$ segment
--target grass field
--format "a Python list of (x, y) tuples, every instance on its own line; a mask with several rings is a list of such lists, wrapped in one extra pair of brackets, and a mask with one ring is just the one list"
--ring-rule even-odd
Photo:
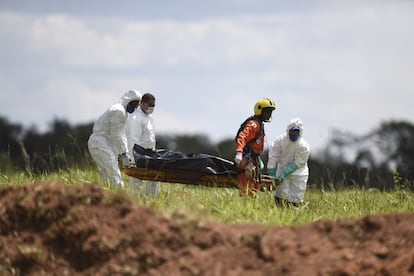
[[(359, 189), (348, 189), (323, 191), (314, 189), (310, 189), (306, 192), (304, 204), (298, 208), (277, 208), (273, 201), (272, 192), (261, 192), (256, 199), (244, 198), (239, 197), (238, 190), (234, 189), (193, 186), (180, 184), (162, 183), (160, 195), (156, 197), (148, 197), (136, 195), (126, 187), (122, 190), (107, 186), (99, 183), (100, 179), (97, 171), (93, 169), (72, 169), (70, 170), (63, 170), (57, 173), (32, 176), (24, 172), (16, 171), (11, 171), (0, 173), (0, 187), (11, 185), (21, 185), (37, 183), (62, 182), (68, 185), (92, 184), (94, 183), (109, 191), (124, 194), (126, 200), (132, 200), (139, 204), (144, 204), (162, 213), (169, 215), (175, 214), (189, 216), (195, 219), (208, 220), (234, 224), (239, 223), (249, 223), (286, 226), (305, 224), (320, 220), (334, 220), (346, 218), (359, 218), (365, 215), (414, 212), (414, 193), (402, 188), (392, 192), (385, 192), (374, 189), (367, 190)], [(128, 177), (124, 175), (124, 181), (128, 184)]]

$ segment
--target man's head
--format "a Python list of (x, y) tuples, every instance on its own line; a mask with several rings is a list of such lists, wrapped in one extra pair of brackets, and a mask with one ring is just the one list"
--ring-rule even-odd
[(150, 93), (145, 93), (142, 97), (140, 106), (143, 112), (149, 115), (149, 114), (153, 113), (155, 105), (155, 102), (156, 100), (154, 95)]
[(270, 119), (272, 115), (273, 109), (274, 111), (276, 107), (274, 101), (271, 100), (267, 98), (263, 98), (256, 102), (256, 103), (254, 107), (254, 115), (260, 117), (261, 117), (262, 120), (266, 122), (270, 121)]
[(141, 93), (136, 90), (128, 90), (121, 98), (121, 102), (124, 106), (127, 112), (129, 113), (133, 113), (138, 106), (141, 99)]
[(293, 142), (297, 141), (300, 136), (300, 129), (296, 127), (295, 128), (291, 128), (289, 131), (289, 139)]
[(297, 118), (295, 118), (290, 121), (287, 127), (287, 133), (289, 137), (289, 139), (293, 142), (297, 141), (303, 134), (303, 123), (301, 119)]

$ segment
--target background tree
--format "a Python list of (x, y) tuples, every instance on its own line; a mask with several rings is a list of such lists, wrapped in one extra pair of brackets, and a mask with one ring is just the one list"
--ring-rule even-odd
[[(19, 143), (21, 139), (21, 136), (23, 129), (21, 125), (15, 124), (10, 123), (6, 118), (0, 117), (0, 170), (5, 171), (13, 168), (14, 166), (21, 167), (25, 164), (22, 157), (20, 148)], [(9, 161), (13, 160), (13, 162)]]
[(73, 166), (83, 166), (91, 163), (87, 148), (87, 141), (92, 131), (93, 123), (86, 124), (73, 127), (65, 120), (54, 119), (50, 125), (50, 130), (43, 134), (40, 134), (34, 127), (28, 130), (23, 140), (27, 153), (31, 158), (32, 168), (36, 173), (55, 171), (61, 169), (66, 169)]
[(212, 144), (208, 136), (201, 134), (197, 134), (193, 135), (178, 135), (174, 136), (170, 135), (161, 135), (157, 136), (157, 148), (163, 148), (168, 149), (173, 151), (177, 151), (185, 154), (196, 153), (217, 154), (216, 146)]
[(373, 133), (373, 136), (377, 136), (377, 146), (385, 157), (382, 165), (389, 167), (394, 165), (400, 174), (400, 175), (409, 179), (414, 179), (414, 126), (407, 122), (402, 121), (400, 122), (393, 121), (382, 123), (378, 130)]

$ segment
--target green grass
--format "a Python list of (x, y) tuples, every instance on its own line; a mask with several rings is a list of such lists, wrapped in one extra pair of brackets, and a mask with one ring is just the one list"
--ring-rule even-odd
[(284, 226), (311, 223), (320, 220), (335, 220), (345, 218), (357, 218), (372, 214), (381, 214), (403, 212), (414, 212), (414, 193), (402, 191), (390, 192), (383, 192), (376, 190), (347, 189), (339, 191), (324, 192), (317, 190), (308, 190), (305, 195), (305, 201), (303, 205), (297, 208), (280, 208), (274, 204), (272, 192), (261, 192), (257, 199), (243, 198), (239, 197), (237, 189), (218, 189), (202, 187), (195, 187), (173, 184), (165, 184), (161, 196), (154, 199), (147, 199), (147, 203), (153, 206), (159, 211), (170, 213), (179, 212), (197, 215), (206, 219), (210, 219), (227, 223), (254, 223), (280, 225)]
[[(414, 193), (404, 189), (398, 189), (393, 192), (385, 192), (374, 189), (367, 190), (354, 188), (332, 191), (322, 191), (309, 188), (305, 195), (305, 201), (303, 205), (297, 208), (281, 208), (274, 205), (272, 193), (262, 191), (256, 199), (238, 197), (238, 189), (214, 188), (167, 183), (162, 183), (159, 196), (153, 197), (137, 196), (126, 187), (124, 191), (134, 202), (148, 206), (166, 215), (182, 215), (202, 220), (211, 220), (230, 224), (247, 223), (287, 226), (309, 223), (320, 220), (334, 220), (346, 218), (358, 218), (373, 214), (383, 214), (407, 212), (414, 212)], [(56, 173), (33, 176), (23, 172), (16, 171), (0, 172), (0, 188), (9, 185), (20, 185), (36, 183), (61, 182), (70, 185), (76, 185), (96, 183), (110, 192), (119, 190), (113, 187), (100, 183), (100, 177), (95, 169), (72, 169), (70, 170), (62, 170)], [(128, 177), (124, 175), (124, 181), (128, 184)]]

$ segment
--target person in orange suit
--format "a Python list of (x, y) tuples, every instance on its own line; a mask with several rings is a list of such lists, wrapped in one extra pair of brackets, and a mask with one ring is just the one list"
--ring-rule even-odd
[(265, 134), (263, 122), (269, 122), (271, 118), (272, 114), (276, 107), (274, 101), (267, 98), (262, 98), (255, 103), (254, 110), (254, 115), (246, 119), (241, 125), (236, 137), (236, 152), (234, 160), (235, 164), (240, 170), (238, 175), (239, 191), (240, 196), (255, 196), (260, 187), (260, 171), (264, 166), (260, 156), (264, 148), (264, 138)]

